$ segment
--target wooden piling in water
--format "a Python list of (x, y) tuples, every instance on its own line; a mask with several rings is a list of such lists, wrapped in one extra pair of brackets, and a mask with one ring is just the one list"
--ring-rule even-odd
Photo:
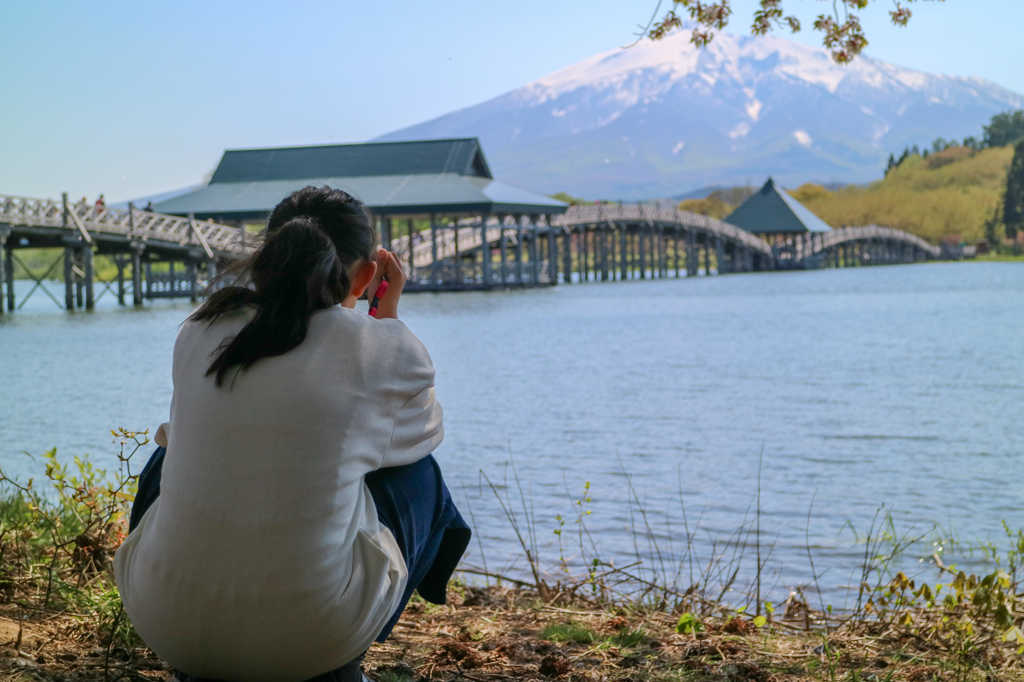
[(492, 252), (487, 233), (487, 220), (482, 220), (479, 227), (481, 242), (480, 250), (481, 254), (481, 274), (483, 285), (489, 289), (492, 281)]
[(0, 315), (5, 314), (6, 300), (5, 292), (4, 290), (7, 285), (7, 278), (6, 274), (7, 268), (7, 250), (6, 246), (7, 234), (0, 234)]
[(13, 249), (7, 246), (8, 234), (0, 234), (0, 315), (4, 314), (5, 310), (14, 311), (13, 303), (14, 289), (13, 290), (14, 272)]
[(647, 255), (646, 235), (643, 226), (638, 226), (637, 237), (638, 262), (640, 279), (646, 279)]
[(431, 284), (436, 284), (438, 279), (437, 271), (438, 251), (438, 241), (437, 243), (438, 228), (436, 214), (430, 214), (431, 246), (431, 252), (432, 256), (430, 268), (430, 280)]
[(82, 254), (84, 277), (85, 299), (85, 310), (93, 310), (95, 305), (94, 286), (95, 273), (94, 268), (94, 251), (92, 245), (85, 245), (82, 249)]
[(65, 285), (65, 306), (66, 310), (71, 311), (75, 309), (74, 290), (74, 276), (73, 267), (74, 255), (73, 248), (69, 245), (65, 245), (64, 250), (64, 270), (63, 270)]
[(408, 263), (408, 277), (409, 281), (415, 281), (416, 276), (415, 271), (415, 267), (414, 230), (414, 222), (411, 218), (407, 220)]
[(516, 244), (515, 255), (516, 263), (515, 265), (516, 283), (522, 287), (523, 281), (523, 257), (524, 253), (523, 248), (523, 230), (521, 221), (521, 217), (517, 216), (516, 221), (517, 225), (516, 230)]
[(142, 256), (144, 247), (140, 244), (136, 242), (131, 245), (132, 290), (133, 302), (134, 307), (143, 305), (143, 279)]

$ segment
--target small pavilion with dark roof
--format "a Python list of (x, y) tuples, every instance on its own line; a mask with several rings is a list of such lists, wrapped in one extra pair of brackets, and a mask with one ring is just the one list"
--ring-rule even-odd
[[(347, 191), (370, 207), (376, 216), (383, 246), (399, 253), (407, 264), (410, 288), (440, 289), (549, 284), (556, 280), (553, 236), (547, 238), (553, 215), (564, 213), (568, 205), (548, 197), (495, 180), (477, 138), (452, 139), (235, 150), (226, 150), (208, 185), (154, 205), (156, 212), (241, 225), (266, 219), (275, 205), (292, 192), (308, 185), (325, 185)], [(398, 220), (405, 223), (405, 235), (398, 235)]]
[(725, 221), (763, 238), (771, 244), (782, 242), (796, 235), (811, 233), (830, 232), (832, 228), (808, 209), (778, 186), (769, 178), (763, 187), (739, 206)]

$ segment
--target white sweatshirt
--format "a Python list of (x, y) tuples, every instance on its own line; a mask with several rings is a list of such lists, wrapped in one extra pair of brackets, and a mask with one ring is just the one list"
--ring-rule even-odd
[(363, 481), (364, 474), (381, 468), (412, 463), (431, 453), (443, 438), (442, 410), (435, 398), (433, 365), (422, 343), (398, 320), (379, 320), (340, 306), (313, 313), (303, 344), (284, 355), (262, 359), (219, 389), (205, 374), (215, 348), (249, 319), (246, 313), (223, 317), (214, 324), (184, 324), (176, 340), (173, 361), (174, 388), (169, 422), (160, 428), (156, 441), (167, 446), (160, 495), (115, 555), (115, 575), (125, 608), (138, 633), (162, 659), (193, 675), (228, 680), (289, 682), (304, 680), (344, 665), (366, 649), (396, 608), (408, 577), (404, 561), (392, 534), (378, 522), (374, 503)]

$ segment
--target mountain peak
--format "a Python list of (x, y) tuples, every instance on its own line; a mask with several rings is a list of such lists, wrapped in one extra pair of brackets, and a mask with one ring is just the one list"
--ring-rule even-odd
[(695, 187), (758, 181), (769, 173), (785, 184), (804, 182), (862, 182), (879, 177), (888, 154), (910, 144), (925, 144), (936, 137), (976, 135), (995, 112), (1024, 106), (1024, 97), (981, 79), (927, 74), (863, 56), (847, 66), (835, 64), (826, 50), (775, 36), (755, 37), (721, 33), (703, 50), (689, 42), (689, 31), (680, 30), (660, 41), (643, 40), (633, 46), (604, 51), (497, 98), (385, 136), (381, 140), (474, 135), (480, 138), (498, 178), (550, 193), (561, 191), (594, 198), (633, 199), (677, 195)]

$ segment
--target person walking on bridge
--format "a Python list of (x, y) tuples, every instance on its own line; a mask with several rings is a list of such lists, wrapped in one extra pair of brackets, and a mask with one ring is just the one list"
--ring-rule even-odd
[[(361, 659), (372, 642), (386, 640), (415, 588), (426, 601), (444, 603), (447, 583), (470, 540), (470, 530), (454, 505), (433, 454), (443, 438), (442, 410), (435, 396), (433, 366), (424, 345), (398, 319), (398, 302), (406, 278), (394, 253), (375, 249), (376, 235), (367, 210), (358, 200), (337, 189), (308, 187), (289, 196), (272, 211), (261, 245), (230, 274), (239, 284), (218, 289), (181, 327), (174, 346), (170, 419), (156, 431), (157, 450), (141, 475), (128, 537), (115, 555), (115, 575), (125, 609), (141, 638), (176, 670), (176, 681), (225, 680), (241, 682), (362, 681)], [(354, 309), (363, 292), (376, 292), (384, 277), (390, 283), (377, 305), (376, 318)]]

